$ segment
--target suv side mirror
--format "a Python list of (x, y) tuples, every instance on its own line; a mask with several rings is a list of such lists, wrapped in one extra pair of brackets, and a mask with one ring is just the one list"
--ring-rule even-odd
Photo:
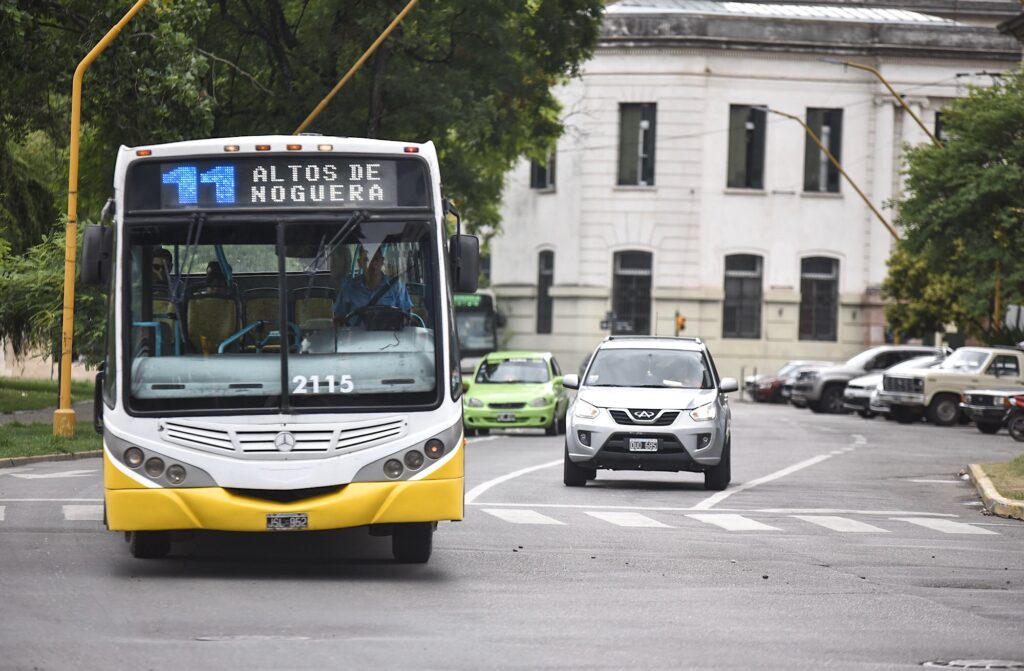
[(719, 385), (719, 393), (727, 393), (736, 392), (739, 390), (738, 381), (734, 378), (726, 377), (721, 379)]
[(576, 374), (565, 374), (562, 379), (562, 384), (564, 388), (569, 389), (579, 389), (579, 376)]
[(113, 251), (113, 231), (112, 227), (96, 225), (88, 225), (84, 232), (81, 259), (81, 281), (83, 285), (92, 286), (103, 285), (109, 282), (111, 270)]

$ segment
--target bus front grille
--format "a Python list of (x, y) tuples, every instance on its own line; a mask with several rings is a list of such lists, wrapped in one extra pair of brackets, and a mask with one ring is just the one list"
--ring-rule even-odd
[(313, 458), (356, 451), (404, 436), (407, 430), (407, 420), (403, 417), (382, 418), (343, 423), (295, 424), (263, 424), (233, 425), (187, 420), (163, 420), (159, 426), (162, 438), (167, 442), (201, 451), (261, 459), (280, 459)]

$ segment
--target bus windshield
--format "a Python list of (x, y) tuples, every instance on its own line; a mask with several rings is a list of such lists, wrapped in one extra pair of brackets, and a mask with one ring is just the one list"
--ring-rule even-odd
[(428, 219), (365, 220), (360, 216), (333, 218), (311, 216), (270, 219), (236, 215), (207, 220), (195, 215), (164, 222), (126, 222), (125, 307), (129, 317), (125, 343), (128, 402), (136, 411), (258, 408), (291, 412), (305, 408), (365, 409), (369, 407), (432, 404), (438, 399), (438, 342), (434, 339), (440, 324), (440, 275), (434, 251), (433, 223)]

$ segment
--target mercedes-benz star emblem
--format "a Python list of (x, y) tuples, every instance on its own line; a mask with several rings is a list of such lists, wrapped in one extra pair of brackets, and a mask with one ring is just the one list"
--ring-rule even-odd
[(296, 440), (293, 434), (286, 431), (282, 431), (275, 436), (274, 440), (274, 444), (277, 450), (281, 452), (289, 452), (296, 446)]

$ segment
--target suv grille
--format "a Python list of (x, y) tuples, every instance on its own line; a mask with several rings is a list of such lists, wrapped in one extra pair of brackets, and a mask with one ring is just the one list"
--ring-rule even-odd
[[(628, 412), (625, 410), (610, 410), (609, 412), (617, 424), (626, 425), (661, 426), (671, 425), (679, 415), (679, 411), (660, 411), (661, 415), (658, 415), (659, 411), (655, 410), (637, 409), (629, 409)], [(639, 413), (646, 413), (644, 412), (655, 413), (651, 416), (656, 418), (651, 421), (645, 421), (642, 419), (635, 419)]]
[(883, 388), (885, 391), (902, 392), (907, 392), (911, 393), (920, 392), (923, 388), (923, 381), (919, 378), (893, 377), (887, 375), (883, 377)]

